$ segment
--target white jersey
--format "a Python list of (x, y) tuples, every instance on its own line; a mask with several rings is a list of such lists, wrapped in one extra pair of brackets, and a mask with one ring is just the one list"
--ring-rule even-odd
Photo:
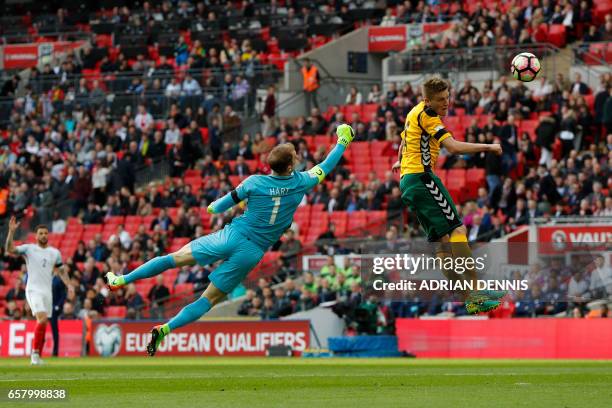
[(54, 267), (62, 265), (61, 255), (59, 250), (50, 246), (43, 248), (35, 244), (25, 244), (16, 247), (17, 252), (25, 257), (26, 261), (28, 277), (26, 287), (26, 292), (31, 291), (46, 293), (52, 293), (52, 285), (53, 271)]

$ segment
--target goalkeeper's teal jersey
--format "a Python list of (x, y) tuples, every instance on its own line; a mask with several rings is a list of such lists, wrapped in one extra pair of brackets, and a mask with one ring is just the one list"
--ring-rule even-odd
[(276, 242), (291, 225), (294, 214), (304, 195), (320, 182), (317, 175), (312, 172), (295, 172), (289, 176), (261, 175), (253, 175), (244, 180), (236, 189), (236, 194), (240, 200), (247, 200), (247, 209), (243, 215), (234, 219), (231, 224), (233, 228), (254, 242), (264, 250)]

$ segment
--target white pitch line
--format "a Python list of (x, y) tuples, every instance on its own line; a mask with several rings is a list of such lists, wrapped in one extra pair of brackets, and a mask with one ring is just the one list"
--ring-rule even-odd
[[(324, 377), (371, 377), (372, 374), (362, 374), (290, 374), (286, 375), (274, 374), (263, 375), (259, 374), (247, 375), (237, 375), (225, 376), (221, 375), (203, 376), (197, 375), (185, 376), (183, 373), (181, 378), (174, 376), (138, 376), (131, 379), (136, 380), (174, 379), (196, 378), (205, 379), (224, 378), (228, 379), (239, 378), (278, 378), (282, 377), (297, 378)], [(118, 379), (118, 376), (91, 376), (89, 377), (41, 378), (5, 379), (0, 379), (0, 383), (5, 382), (53, 381), (76, 381), (107, 380)], [(523, 373), (525, 372), (495, 373), (436, 373), (436, 375), (451, 376), (517, 376), (521, 375), (540, 376), (556, 376), (565, 374), (563, 373)], [(423, 376), (422, 372), (415, 372), (411, 373), (396, 373), (383, 375), (377, 374), (376, 377), (388, 377)], [(516, 383), (522, 385), (527, 383)]]

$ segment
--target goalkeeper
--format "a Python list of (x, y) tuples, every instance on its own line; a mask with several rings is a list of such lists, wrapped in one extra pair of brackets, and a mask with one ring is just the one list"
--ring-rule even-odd
[(167, 323), (153, 327), (151, 340), (147, 347), (148, 354), (154, 356), (163, 338), (173, 331), (199, 319), (236, 287), (259, 262), (268, 248), (277, 241), (290, 226), (295, 212), (303, 197), (325, 178), (335, 167), (354, 137), (354, 130), (344, 123), (337, 128), (338, 143), (324, 161), (305, 172), (294, 171), (297, 156), (294, 146), (289, 143), (278, 145), (268, 154), (268, 163), (273, 173), (269, 175), (254, 175), (249, 177), (234, 190), (209, 205), (208, 213), (221, 213), (247, 199), (248, 203), (245, 213), (219, 231), (192, 241), (176, 252), (152, 259), (125, 276), (118, 276), (110, 272), (103, 278), (112, 290), (141, 279), (151, 278), (171, 268), (196, 265), (208, 265), (220, 260), (225, 261), (208, 276), (211, 282), (200, 298), (185, 307)]

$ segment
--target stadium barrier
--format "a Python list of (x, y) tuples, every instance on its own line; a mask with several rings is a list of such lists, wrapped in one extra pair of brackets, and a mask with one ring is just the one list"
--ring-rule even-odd
[[(282, 321), (200, 321), (173, 332), (161, 344), (159, 350), (165, 355), (180, 356), (184, 355), (213, 356), (265, 356), (269, 346), (289, 346), (295, 353), (299, 354), (310, 347), (310, 322), (306, 320)], [(86, 332), (85, 323), (81, 320), (61, 320), (59, 324), (60, 341), (59, 350), (59, 357), (81, 357), (89, 349), (89, 355), (106, 357), (117, 356), (142, 356), (150, 339), (150, 328), (163, 322), (144, 321), (95, 320), (91, 322), (91, 336)], [(0, 357), (23, 357), (30, 356), (36, 321), (7, 321), (0, 322)], [(48, 324), (43, 356), (51, 356), (53, 345), (51, 328)], [(92, 341), (88, 346), (87, 341)]]
[(607, 359), (612, 358), (612, 348), (608, 347), (612, 340), (612, 324), (606, 319), (526, 319), (455, 320), (397, 319), (396, 324), (400, 350), (414, 353), (417, 357), (444, 358), (569, 358)]
[[(34, 336), (36, 321), (13, 321), (7, 320), (0, 322), (0, 357), (24, 357), (30, 355)], [(81, 357), (83, 350), (83, 338), (84, 332), (83, 321), (79, 320), (62, 320), (58, 322), (59, 326), (60, 339), (59, 352), (59, 357)], [(51, 355), (53, 347), (51, 324), (47, 325), (46, 340), (43, 352), (43, 355)]]
[[(300, 353), (310, 347), (310, 323), (306, 320), (293, 320), (291, 321), (203, 321), (194, 323), (173, 332), (161, 343), (159, 350), (163, 355), (176, 356), (190, 355), (207, 356), (265, 356), (268, 347), (282, 345), (291, 347), (296, 352)], [(92, 345), (90, 349), (92, 355), (108, 357), (115, 356), (142, 356), (150, 339), (150, 330), (153, 325), (163, 323), (150, 321), (143, 322), (98, 320), (92, 322)]]

